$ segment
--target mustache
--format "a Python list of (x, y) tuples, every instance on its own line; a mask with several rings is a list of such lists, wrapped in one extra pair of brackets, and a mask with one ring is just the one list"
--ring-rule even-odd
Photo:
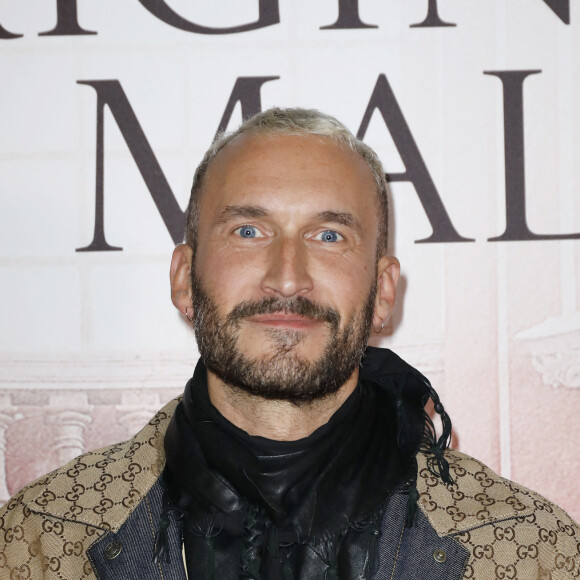
[(282, 313), (287, 314), (294, 314), (316, 320), (326, 322), (338, 328), (340, 321), (340, 314), (334, 309), (330, 307), (326, 307), (305, 297), (298, 296), (287, 300), (282, 299), (275, 297), (267, 297), (259, 300), (242, 302), (237, 305), (228, 316), (228, 321), (236, 323), (243, 319), (257, 315)]

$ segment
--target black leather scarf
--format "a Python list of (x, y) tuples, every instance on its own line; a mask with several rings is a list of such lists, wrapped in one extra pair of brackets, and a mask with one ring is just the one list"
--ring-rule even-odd
[[(275, 580), (332, 578), (351, 579), (370, 578), (375, 562), (375, 551), (381, 518), (391, 492), (410, 491), (411, 508), (415, 507), (416, 454), (422, 443), (430, 448), (446, 443), (431, 436), (423, 407), (432, 390), (425, 378), (389, 351), (368, 348), (357, 388), (329, 422), (305, 439), (291, 442), (272, 441), (250, 436), (230, 423), (214, 408), (208, 397), (206, 367), (200, 362), (172, 419), (165, 438), (166, 466), (164, 477), (168, 492), (161, 529), (167, 526), (167, 512), (175, 508), (183, 517), (183, 531), (188, 577), (197, 579), (214, 578), (226, 580), (244, 578)], [(159, 537), (155, 555), (161, 556), (164, 540)], [(437, 472), (445, 471), (445, 466), (439, 462)]]

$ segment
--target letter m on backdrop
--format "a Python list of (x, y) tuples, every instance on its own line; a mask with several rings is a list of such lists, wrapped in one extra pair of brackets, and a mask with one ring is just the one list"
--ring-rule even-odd
[[(115, 251), (123, 248), (111, 245), (106, 241), (104, 218), (104, 108), (108, 107), (124, 139), (163, 221), (174, 243), (180, 243), (183, 239), (185, 224), (185, 213), (179, 206), (152, 148), (122, 87), (118, 80), (78, 81), (78, 84), (91, 86), (97, 93), (96, 169), (95, 214), (93, 239), (89, 245), (75, 250), (84, 252), (91, 251)], [(237, 103), (240, 102), (243, 120), (261, 111), (261, 88), (264, 83), (280, 77), (240, 77), (236, 81), (218, 128), (217, 132), (225, 130)]]

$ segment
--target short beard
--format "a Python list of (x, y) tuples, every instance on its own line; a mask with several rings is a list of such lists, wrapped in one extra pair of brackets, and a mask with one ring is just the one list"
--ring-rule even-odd
[[(195, 334), (200, 354), (207, 368), (226, 384), (247, 393), (267, 399), (284, 400), (298, 404), (311, 402), (336, 392), (351, 376), (360, 363), (366, 347), (373, 319), (377, 282), (375, 278), (363, 308), (353, 313), (340, 333), (341, 316), (335, 309), (323, 306), (307, 298), (299, 296), (287, 300), (273, 297), (239, 303), (224, 319), (220, 316), (216, 303), (204, 289), (196, 275), (195, 263), (191, 270)], [(325, 323), (328, 328), (328, 336), (322, 355), (317, 360), (310, 360), (295, 353), (295, 347), (307, 337), (304, 331), (272, 328), (268, 330), (272, 345), (263, 359), (252, 359), (242, 352), (239, 345), (239, 330), (244, 319), (252, 316), (279, 312), (290, 313), (310, 318)]]

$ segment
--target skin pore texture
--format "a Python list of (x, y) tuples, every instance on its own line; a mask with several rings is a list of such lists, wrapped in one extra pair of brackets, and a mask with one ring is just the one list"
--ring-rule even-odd
[[(203, 185), (195, 259), (191, 247), (182, 244), (175, 249), (171, 267), (172, 300), (182, 314), (194, 314), (199, 351), (207, 354), (208, 385), (211, 402), (227, 419), (248, 433), (282, 441), (304, 438), (329, 420), (355, 388), (358, 380), (358, 363), (372, 325), (379, 329), (393, 309), (399, 269), (397, 258), (377, 254), (378, 208), (376, 187), (370, 168), (357, 153), (327, 138), (308, 135), (255, 136), (241, 135), (228, 144), (211, 163)], [(243, 376), (229, 372), (240, 368), (240, 361), (247, 363)], [(224, 370), (233, 359), (223, 355), (234, 350), (237, 360)]]

